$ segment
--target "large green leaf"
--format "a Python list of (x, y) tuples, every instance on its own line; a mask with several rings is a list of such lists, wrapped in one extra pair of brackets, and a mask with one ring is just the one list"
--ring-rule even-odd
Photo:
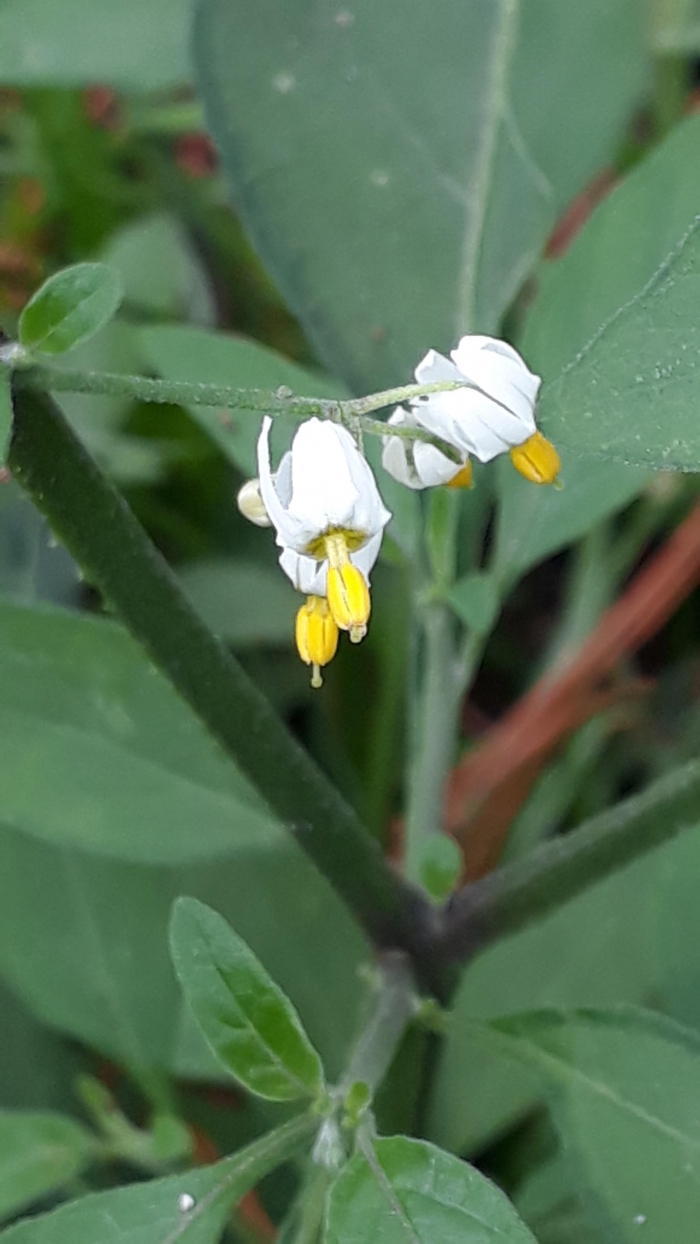
[(60, 845), (78, 845), (124, 859), (173, 863), (221, 855), (275, 841), (279, 833), (261, 801), (126, 632), (109, 622), (46, 609), (33, 610), (0, 603), (0, 675), (4, 690), (0, 707), (0, 780), (3, 787), (3, 822)]
[(149, 1181), (82, 1197), (50, 1213), (26, 1220), (0, 1233), (3, 1244), (177, 1244), (215, 1244), (223, 1231), (230, 1209), (249, 1189), (308, 1138), (313, 1124), (302, 1117), (212, 1166), (202, 1167), (162, 1179)]
[(509, 460), (498, 464), (499, 505), (493, 572), (500, 581), (510, 585), (534, 565), (578, 539), (602, 519), (629, 504), (648, 481), (651, 475), (645, 470), (576, 453), (562, 447), (562, 489), (534, 487), (514, 470)]
[(73, 1120), (54, 1113), (0, 1111), (0, 1218), (9, 1217), (40, 1198), (74, 1179), (88, 1164), (95, 1150), (95, 1140), (87, 1130)]
[(653, 995), (658, 978), (656, 952), (655, 880), (660, 864), (683, 844), (674, 842), (600, 883), (533, 926), (494, 945), (467, 967), (456, 995), (434, 1089), (429, 1134), (436, 1142), (459, 1152), (474, 1152), (526, 1109), (537, 1096), (537, 1084), (527, 1070), (508, 1062), (496, 1048), (489, 1050), (470, 1036), (470, 1021), (522, 1010), (551, 1006), (612, 1006), (620, 1002), (644, 1002)]
[(543, 1012), (510, 1017), (493, 1023), (494, 1040), (514, 1058), (535, 1071), (554, 1093), (555, 1117), (565, 1139), (584, 1163), (584, 1177), (614, 1216), (621, 1239), (638, 1241), (642, 1225), (649, 1244), (667, 1244), (669, 1239), (694, 1239), (700, 1214), (700, 1118), (697, 1107), (697, 1085), (700, 1079), (700, 1034), (649, 1012), (631, 1010), (616, 1012)]
[(222, 1073), (185, 1008), (168, 956), (167, 927), (173, 900), (182, 893), (195, 895), (224, 914), (236, 927), (298, 1007), (303, 1022), (333, 1076), (339, 1074), (355, 1027), (362, 986), (356, 971), (370, 951), (340, 901), (294, 843), (284, 840), (273, 849), (238, 851), (213, 863), (158, 867), (124, 863), (86, 852), (57, 847), (6, 828), (0, 828), (0, 973), (37, 1017), (128, 1065), (168, 1067), (187, 1077), (220, 1077)]
[(188, 79), (190, 75), (187, 39), (191, 0), (150, 0), (146, 5), (140, 0), (62, 0), (59, 5), (52, 0), (0, 0), (3, 37), (0, 46), (0, 82), (5, 86), (79, 86), (102, 82), (125, 89), (140, 90), (164, 88)]
[(225, 1067), (255, 1095), (271, 1100), (286, 1101), (306, 1096), (317, 1096), (323, 1085), (323, 1068), (290, 1001), (274, 982), (247, 945), (217, 912), (192, 898), (181, 897), (175, 905), (170, 929), (172, 959), (188, 1004), (210, 1047)]
[(552, 439), (576, 449), (610, 456), (632, 463), (693, 469), (700, 467), (700, 446), (696, 415), (700, 387), (696, 374), (700, 338), (697, 322), (699, 236), (696, 217), (700, 200), (700, 117), (687, 120), (659, 149), (652, 153), (600, 207), (564, 258), (545, 272), (522, 346), (531, 365), (545, 376), (540, 405), (541, 423)]
[(492, 332), (532, 265), (558, 212), (610, 156), (644, 82), (644, 12), (637, 0), (591, 0), (578, 6), (554, 0), (432, 0), (358, 0), (347, 8), (316, 7), (300, 0), (204, 0), (196, 14), (195, 57), (199, 88), (241, 212), (262, 257), (331, 371), (358, 389), (405, 380), (428, 347), (449, 348), (462, 331)]
[(40, 1024), (4, 985), (0, 986), (0, 1107), (16, 1109), (71, 1109), (77, 1105), (72, 1085), (81, 1069), (80, 1051)]
[(477, 1170), (433, 1145), (405, 1137), (394, 1137), (372, 1141), (352, 1158), (334, 1183), (329, 1196), (325, 1244), (434, 1244), (437, 1240), (442, 1244), (534, 1244), (534, 1238), (503, 1193)]

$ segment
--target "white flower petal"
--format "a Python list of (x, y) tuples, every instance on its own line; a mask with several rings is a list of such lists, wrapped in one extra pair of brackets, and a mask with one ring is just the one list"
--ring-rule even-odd
[(378, 557), (381, 545), (383, 535), (383, 531), (380, 531), (366, 542), (361, 548), (350, 554), (350, 561), (361, 571), (369, 585), (371, 571)]
[(299, 540), (303, 540), (305, 533), (302, 524), (294, 517), (289, 515), (288, 509), (283, 505), (278, 495), (272, 476), (270, 458), (269, 436), (272, 420), (270, 416), (264, 416), (257, 447), (258, 469), (261, 496), (267, 512), (276, 530), (278, 544), (290, 546), (295, 546)]
[[(445, 485), (458, 473), (461, 468), (459, 464), (449, 459), (435, 446), (416, 440), (413, 451), (415, 468), (422, 487)], [(465, 455), (462, 465), (466, 464), (467, 459)]]
[(422, 384), (436, 383), (443, 381), (457, 381), (463, 378), (459, 368), (453, 362), (434, 350), (430, 350), (417, 366), (414, 373), (417, 383)]
[[(301, 424), (292, 443), (292, 495), (288, 512), (317, 534), (330, 527), (348, 527), (359, 499), (358, 489), (353, 480), (348, 459), (348, 445), (339, 434), (346, 431), (327, 421), (313, 418)], [(354, 453), (358, 452), (351, 437), (346, 433)]]
[(289, 548), (284, 548), (278, 560), (280, 565), (296, 589), (306, 595), (312, 595), (325, 596), (327, 579), (327, 563), (301, 554)]

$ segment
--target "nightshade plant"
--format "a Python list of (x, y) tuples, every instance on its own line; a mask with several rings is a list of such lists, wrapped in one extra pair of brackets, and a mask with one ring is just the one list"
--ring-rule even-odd
[[(347, 8), (292, 0), (115, 0), (108, 8), (77, 0), (7, 0), (0, 83), (23, 91), (1, 105), (5, 224), (34, 287), (18, 298), (1, 283), (0, 424), (6, 464), (0, 510), (0, 978), (0, 1241), (4, 1244), (271, 1244), (572, 1244), (693, 1241), (700, 1218), (700, 1007), (697, 994), (700, 776), (693, 613), (638, 667), (634, 653), (665, 626), (700, 578), (700, 116), (684, 114), (700, 26), (693, 0), (491, 0), (359, 0)], [(512, 617), (534, 619), (541, 652), (516, 632)], [(539, 601), (554, 585), (563, 602), (556, 626)], [(219, 153), (227, 189), (211, 171), (205, 123)], [(256, 265), (239, 220), (296, 321)], [(499, 719), (479, 738), (475, 704)]]

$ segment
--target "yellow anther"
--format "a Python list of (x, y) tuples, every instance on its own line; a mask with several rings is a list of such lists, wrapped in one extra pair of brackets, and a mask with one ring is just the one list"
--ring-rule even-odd
[(539, 432), (537, 432), (522, 444), (510, 450), (510, 456), (514, 466), (525, 478), (534, 483), (541, 484), (550, 484), (555, 482), (561, 467), (560, 458), (554, 446)]
[(471, 462), (467, 461), (457, 473), (449, 480), (445, 486), (451, 488), (472, 488), (472, 482), (473, 472)]
[(340, 567), (331, 564), (328, 571), (327, 582), (328, 603), (335, 622), (339, 628), (349, 632), (351, 641), (355, 643), (360, 642), (366, 633), (371, 606), (369, 590), (364, 576), (360, 570), (348, 561)]
[(312, 687), (322, 686), (321, 668), (330, 662), (336, 653), (338, 638), (338, 628), (331, 614), (327, 600), (323, 597), (311, 595), (297, 613), (295, 627), (296, 644), (301, 659), (308, 665), (312, 665)]

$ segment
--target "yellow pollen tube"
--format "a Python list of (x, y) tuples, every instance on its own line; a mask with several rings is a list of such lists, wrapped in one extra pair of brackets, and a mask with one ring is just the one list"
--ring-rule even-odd
[(338, 627), (349, 632), (351, 642), (356, 643), (365, 637), (371, 606), (369, 590), (363, 573), (349, 561), (341, 567), (329, 566), (327, 580), (327, 591), (328, 603), (334, 620)]
[(537, 484), (550, 484), (555, 482), (559, 473), (561, 466), (560, 458), (553, 444), (549, 441), (538, 431), (522, 444), (511, 449), (510, 456), (514, 466), (526, 479)]
[(312, 666), (312, 686), (318, 689), (322, 684), (321, 668), (330, 662), (336, 653), (338, 641), (338, 628), (330, 612), (327, 600), (323, 597), (311, 595), (301, 607), (296, 615), (295, 634), (297, 649), (302, 660), (308, 665)]
[(472, 488), (472, 483), (473, 472), (471, 462), (467, 461), (448, 482), (444, 485), (449, 488)]

